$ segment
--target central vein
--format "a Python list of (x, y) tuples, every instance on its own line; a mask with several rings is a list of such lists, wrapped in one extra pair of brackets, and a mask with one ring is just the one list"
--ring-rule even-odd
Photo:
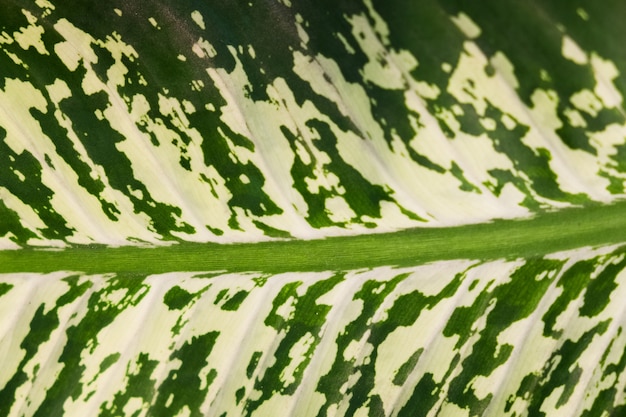
[(23, 272), (48, 272), (62, 270), (96, 273), (117, 272), (144, 274), (154, 274), (175, 271), (260, 271), (270, 273), (298, 271), (347, 270), (384, 266), (410, 266), (439, 260), (460, 259), (489, 260), (503, 258), (529, 258), (586, 246), (598, 246), (626, 242), (626, 200), (614, 204), (568, 209), (542, 214), (530, 219), (518, 220), (500, 220), (488, 223), (441, 228), (421, 228), (388, 233), (335, 237), (321, 240), (290, 240), (240, 244), (184, 243), (152, 248), (128, 247), (81, 246), (60, 250), (44, 250), (26, 249), (0, 252), (0, 273)]

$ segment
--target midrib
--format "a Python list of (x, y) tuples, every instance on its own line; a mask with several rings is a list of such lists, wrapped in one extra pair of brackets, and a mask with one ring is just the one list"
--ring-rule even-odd
[(383, 266), (412, 266), (440, 260), (465, 259), (490, 260), (504, 258), (529, 258), (582, 247), (626, 243), (626, 200), (608, 205), (597, 205), (545, 213), (526, 220), (501, 220), (489, 223), (441, 228), (421, 228), (388, 233), (335, 237), (319, 240), (296, 240), (238, 244), (182, 243), (166, 247), (141, 248), (137, 247), (124, 247), (116, 248), (79, 246), (61, 250), (28, 249), (0, 251), (0, 273), (29, 272), (76, 271), (90, 274), (111, 272), (143, 275), (177, 271), (260, 271), (270, 273), (298, 271), (350, 270)]

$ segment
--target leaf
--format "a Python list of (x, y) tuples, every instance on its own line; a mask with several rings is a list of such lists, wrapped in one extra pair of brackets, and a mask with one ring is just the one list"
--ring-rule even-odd
[(620, 302), (625, 290), (626, 78), (624, 9), (619, 2), (485, 1), (473, 4), (451, 0), (412, 2), (201, 2), (65, 2), (11, 0), (3, 5), (0, 30), (0, 249), (0, 351), (5, 359), (0, 374), (0, 415), (207, 415), (424, 416), (623, 415), (626, 405), (624, 310)]

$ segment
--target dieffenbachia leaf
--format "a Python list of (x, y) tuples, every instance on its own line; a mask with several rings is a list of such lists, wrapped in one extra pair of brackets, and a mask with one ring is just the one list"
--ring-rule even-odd
[(626, 313), (620, 301), (626, 294), (626, 202), (626, 51), (626, 10), (619, 1), (395, 1), (296, 2), (287, 0), (175, 2), (4, 0), (0, 17), (0, 250), (0, 415), (200, 416), (282, 415), (417, 416), (618, 416), (626, 413)]

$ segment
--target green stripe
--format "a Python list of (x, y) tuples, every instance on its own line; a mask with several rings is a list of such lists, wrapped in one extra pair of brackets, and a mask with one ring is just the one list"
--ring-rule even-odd
[(58, 251), (29, 249), (16, 251), (0, 251), (0, 272), (49, 272), (61, 270), (81, 271), (87, 273), (110, 272), (152, 274), (170, 271), (209, 271), (213, 270), (279, 272), (298, 271), (346, 270), (388, 265), (409, 266), (438, 260), (457, 259), (473, 259), (490, 260), (504, 258), (530, 257), (587, 246), (596, 246), (626, 242), (626, 200), (610, 205), (598, 205), (561, 210), (524, 220), (501, 220), (490, 223), (444, 228), (419, 228), (392, 233), (337, 237), (311, 241), (291, 240), (228, 245), (183, 243), (168, 247), (146, 248), (131, 247), (113, 248), (102, 246), (81, 246)]

